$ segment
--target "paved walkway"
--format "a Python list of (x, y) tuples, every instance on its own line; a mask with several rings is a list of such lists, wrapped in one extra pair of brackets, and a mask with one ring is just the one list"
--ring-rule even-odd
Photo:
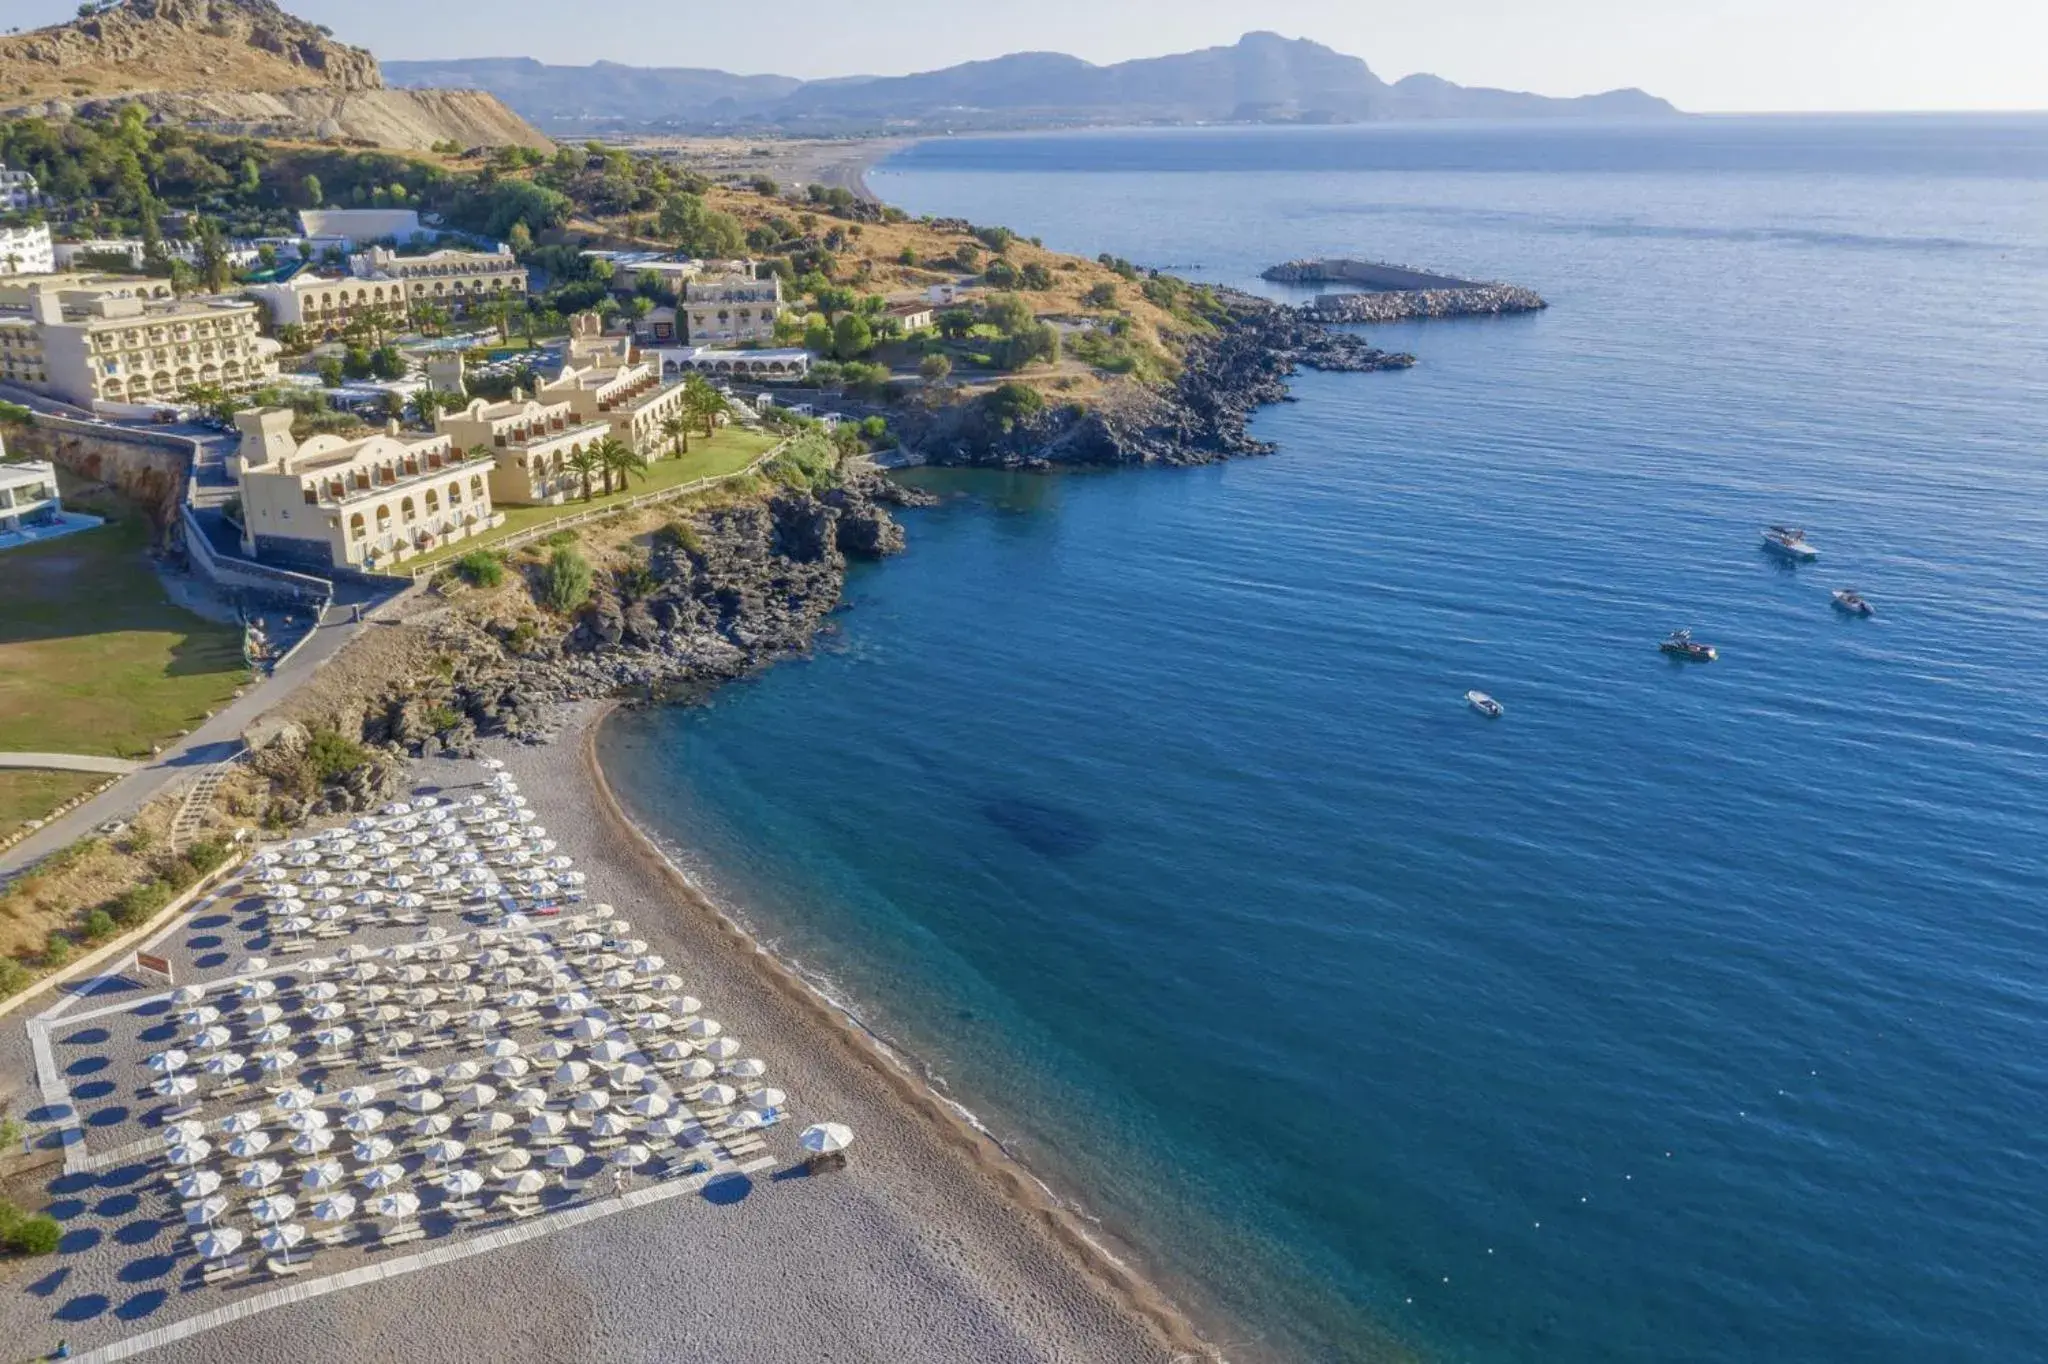
[(352, 606), (362, 604), (367, 612), (386, 597), (382, 591), (361, 584), (337, 581), (334, 603), (327, 608), (312, 635), (282, 667), (221, 710), (192, 734), (176, 742), (150, 763), (133, 771), (106, 792), (47, 825), (0, 854), (0, 880), (87, 835), (108, 821), (129, 819), (154, 796), (241, 751), (242, 734), (250, 725), (289, 696), (361, 629), (377, 628), (367, 615), (360, 625), (352, 620)]
[(117, 775), (126, 775), (140, 769), (141, 763), (109, 757), (60, 753), (0, 752), (0, 769), (24, 769), (68, 771)]

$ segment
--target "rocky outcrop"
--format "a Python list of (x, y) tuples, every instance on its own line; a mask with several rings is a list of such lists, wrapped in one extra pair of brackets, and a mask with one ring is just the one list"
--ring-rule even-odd
[(1271, 446), (1249, 435), (1248, 420), (1260, 407), (1288, 400), (1288, 379), (1301, 368), (1348, 372), (1406, 368), (1415, 363), (1412, 355), (1380, 351), (1358, 335), (1331, 331), (1296, 311), (1245, 295), (1227, 294), (1228, 320), (1212, 334), (1189, 339), (1183, 345), (1181, 375), (1168, 391), (1155, 391), (1133, 383), (1114, 388), (1090, 407), (1065, 406), (1005, 426), (984, 403), (970, 403), (902, 421), (904, 444), (930, 464), (1021, 468), (1092, 464), (1193, 465), (1270, 452)]
[(0, 97), (21, 99), (0, 114), (58, 118), (101, 114), (123, 103), (141, 103), (157, 118), (226, 135), (349, 143), (418, 151), (451, 139), (465, 148), (513, 144), (548, 149), (552, 144), (491, 95), (476, 91), (387, 89), (375, 58), (265, 0), (127, 0), (115, 9), (0, 40)]
[(349, 723), (364, 743), (419, 754), (465, 751), (479, 735), (506, 735), (541, 743), (552, 736), (556, 709), (563, 702), (597, 697), (687, 695), (708, 689), (773, 661), (808, 650), (839, 602), (848, 560), (897, 552), (904, 540), (888, 509), (932, 502), (930, 495), (892, 484), (864, 464), (848, 470), (842, 485), (820, 494), (796, 491), (696, 513), (676, 534), (658, 537), (645, 569), (599, 579), (590, 600), (567, 625), (541, 632), (515, 621), (483, 622), (451, 609), (431, 619), (432, 651), (447, 663), (447, 672), (393, 683), (385, 694), (365, 702)]
[(31, 95), (63, 95), (83, 87), (100, 94), (122, 91), (215, 89), (257, 91), (323, 86), (335, 90), (376, 90), (384, 85), (376, 60), (368, 51), (335, 41), (326, 31), (289, 13), (270, 0), (129, 0), (99, 13), (0, 40), (0, 89)]

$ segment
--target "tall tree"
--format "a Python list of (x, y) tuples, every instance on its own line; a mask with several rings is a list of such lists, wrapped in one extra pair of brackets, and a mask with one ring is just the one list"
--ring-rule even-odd
[(567, 466), (579, 475), (582, 481), (583, 499), (586, 503), (593, 498), (593, 479), (603, 465), (597, 450), (597, 445), (593, 445), (574, 449), (566, 461)]
[(231, 269), (226, 244), (218, 223), (210, 217), (201, 215), (194, 218), (192, 225), (192, 234), (198, 257), (197, 268), (208, 294), (220, 294), (225, 292), (231, 280)]
[(648, 470), (647, 461), (628, 444), (616, 437), (608, 436), (597, 441), (595, 449), (604, 473), (606, 494), (613, 492), (613, 478), (616, 473), (622, 487), (629, 486), (628, 477), (635, 473), (645, 476)]
[(689, 453), (689, 420), (683, 412), (677, 412), (664, 419), (660, 425), (661, 434), (670, 442), (672, 453), (679, 456)]
[(705, 436), (709, 438), (715, 435), (717, 417), (730, 409), (725, 399), (702, 375), (692, 374), (686, 378), (684, 404), (689, 413), (702, 422)]

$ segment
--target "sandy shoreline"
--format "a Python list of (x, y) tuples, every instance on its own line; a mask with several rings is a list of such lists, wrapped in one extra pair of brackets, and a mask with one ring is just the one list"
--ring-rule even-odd
[[(248, 1297), (184, 1285), (175, 1262), (124, 1249), (126, 1228), (90, 1234), (0, 1294), (0, 1328), (41, 1351), (67, 1335), (76, 1351), (93, 1352), (156, 1328), (202, 1329), (147, 1349), (141, 1358), (206, 1364), (289, 1358), (307, 1364), (369, 1360), (503, 1361), (868, 1360), (923, 1364), (1121, 1364), (1212, 1356), (1166, 1297), (1093, 1242), (1078, 1219), (858, 1025), (764, 949), (666, 859), (617, 802), (595, 760), (596, 735), (609, 704), (576, 705), (556, 744), (539, 748), (497, 741), (482, 746), (507, 764), (560, 848), (587, 874), (589, 899), (615, 905), (789, 1095), (792, 1121), (770, 1133), (771, 1167), (657, 1203), (625, 1208), (524, 1241), (220, 1321), (201, 1318)], [(847, 1170), (804, 1178), (793, 1138), (800, 1126), (825, 1119), (851, 1124), (858, 1138)], [(133, 1208), (132, 1172), (113, 1194), (65, 1182), (78, 1211), (148, 1213), (155, 1195)], [(469, 760), (415, 761), (411, 780), (426, 788), (467, 786), (484, 774)], [(179, 926), (171, 949), (188, 955), (218, 943), (219, 916)], [(11, 1070), (31, 1071), (18, 1026), (1, 1054)], [(317, 1268), (304, 1285), (361, 1261), (346, 1256)]]

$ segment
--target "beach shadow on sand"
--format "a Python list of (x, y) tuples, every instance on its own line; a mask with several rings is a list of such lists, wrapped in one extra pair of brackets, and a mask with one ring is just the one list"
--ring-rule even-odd
[(731, 1206), (744, 1200), (753, 1191), (754, 1183), (750, 1177), (737, 1173), (718, 1176), (707, 1182), (700, 1193), (704, 1200), (716, 1206)]

